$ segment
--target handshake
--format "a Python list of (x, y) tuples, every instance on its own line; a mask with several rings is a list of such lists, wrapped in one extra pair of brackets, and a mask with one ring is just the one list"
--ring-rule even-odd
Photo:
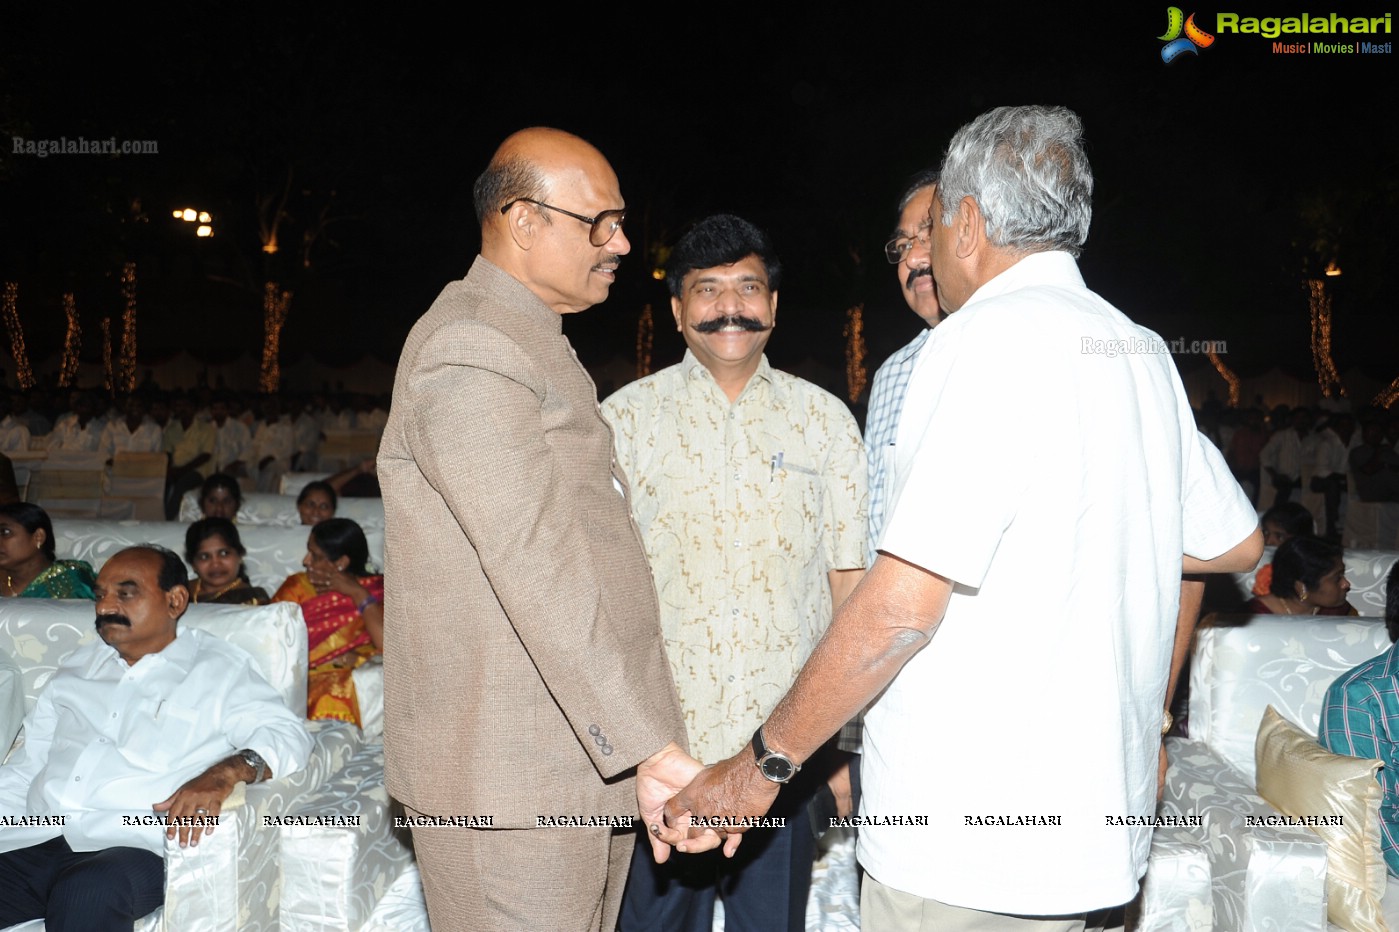
[[(684, 853), (699, 853), (723, 845), (725, 855), (732, 858), (750, 821), (764, 815), (774, 802), (781, 785), (765, 778), (757, 766), (751, 747), (745, 746), (734, 756), (706, 768), (673, 742), (637, 766), (636, 792), (639, 812), (658, 864), (667, 861), (672, 847)], [(725, 822), (719, 827), (694, 824), (696, 820)]]

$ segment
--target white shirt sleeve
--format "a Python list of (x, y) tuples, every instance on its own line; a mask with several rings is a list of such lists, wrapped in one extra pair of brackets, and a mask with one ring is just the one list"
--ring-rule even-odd
[(1202, 434), (1197, 431), (1186, 433), (1183, 439), (1185, 446), (1183, 453), (1183, 514), (1182, 529), (1184, 553), (1199, 560), (1208, 560), (1222, 555), (1245, 539), (1258, 525), (1256, 512), (1228, 468), (1217, 448)]

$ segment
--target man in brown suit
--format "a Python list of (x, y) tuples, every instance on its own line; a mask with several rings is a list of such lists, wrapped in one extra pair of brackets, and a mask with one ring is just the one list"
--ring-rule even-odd
[[(466, 279), (449, 284), (405, 341), (378, 461), (386, 511), (385, 738), (387, 786), (414, 818), (414, 839), (434, 930), (614, 929), (634, 834), (603, 827), (554, 827), (575, 822), (623, 822), (640, 807), (644, 823), (660, 825), (661, 805), (699, 769), (677, 743), (685, 733), (659, 629), (656, 595), (637, 529), (631, 520), (626, 480), (614, 462), (611, 431), (598, 412), (595, 387), (562, 333), (561, 317), (605, 300), (628, 241), (621, 228), (625, 208), (612, 167), (591, 144), (561, 131), (535, 128), (508, 137), (474, 187), (483, 246)], [(688, 848), (715, 844), (713, 834)], [(656, 840), (658, 859), (670, 851)]]

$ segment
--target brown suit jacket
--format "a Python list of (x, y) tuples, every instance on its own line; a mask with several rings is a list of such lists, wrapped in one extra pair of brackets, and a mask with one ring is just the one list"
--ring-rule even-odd
[(516, 280), (479, 256), (465, 280), (449, 284), (411, 332), (403, 349), (378, 461), (385, 508), (385, 741), (387, 786), (396, 798), (429, 815), (492, 816), (494, 827), (535, 827), (537, 815), (634, 815), (631, 768), (673, 740), (685, 745), (683, 724), (659, 628), (656, 592), (613, 455), (612, 432), (599, 413), (594, 386), (562, 333), (561, 318)]

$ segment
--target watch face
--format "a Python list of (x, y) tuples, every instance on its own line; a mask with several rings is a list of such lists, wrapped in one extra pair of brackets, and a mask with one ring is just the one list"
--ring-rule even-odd
[(794, 772), (793, 764), (785, 758), (775, 755), (768, 755), (761, 764), (761, 770), (766, 778), (775, 782), (784, 782), (790, 779)]

